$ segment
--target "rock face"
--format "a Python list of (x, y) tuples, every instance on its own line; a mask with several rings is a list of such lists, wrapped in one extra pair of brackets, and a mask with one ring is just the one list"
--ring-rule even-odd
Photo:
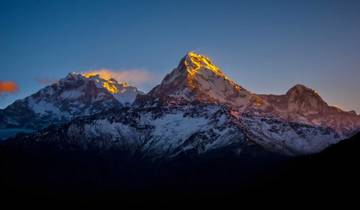
[(25, 128), (36, 129), (43, 128), (55, 123), (66, 122), (76, 117), (94, 114), (108, 109), (132, 103), (135, 100), (136, 94), (143, 94), (134, 87), (129, 86), (125, 83), (119, 83), (112, 79), (106, 80), (97, 75), (86, 75), (75, 73), (69, 73), (66, 77), (55, 83), (42, 89), (38, 92), (22, 100), (18, 100), (4, 109), (0, 111), (0, 128)]
[[(136, 89), (127, 87), (114, 81), (102, 81), (99, 77), (71, 74), (63, 80), (30, 97), (9, 106), (8, 110), (16, 110), (15, 105), (21, 110), (30, 110), (23, 113), (57, 116), (55, 119), (70, 119), (74, 116), (87, 116), (75, 119), (61, 126), (52, 127), (30, 135), (19, 136), (12, 140), (18, 144), (28, 144), (41, 143), (58, 145), (62, 148), (98, 149), (102, 150), (117, 149), (138, 156), (156, 158), (174, 158), (186, 153), (199, 155), (214, 151), (231, 151), (238, 155), (249, 154), (274, 153), (284, 155), (299, 155), (319, 152), (325, 148), (359, 131), (360, 127), (360, 118), (356, 113), (346, 112), (328, 105), (316, 92), (302, 85), (296, 85), (283, 95), (266, 95), (251, 93), (225, 76), (207, 57), (190, 52), (181, 61), (176, 69), (167, 75), (160, 84), (145, 95), (139, 94)], [(137, 93), (137, 98), (131, 106), (121, 107), (122, 101), (113, 95), (122, 93), (119, 89)], [(73, 91), (83, 88), (87, 91)], [(42, 106), (38, 103), (50, 103)], [(55, 100), (64, 97), (61, 101)]]

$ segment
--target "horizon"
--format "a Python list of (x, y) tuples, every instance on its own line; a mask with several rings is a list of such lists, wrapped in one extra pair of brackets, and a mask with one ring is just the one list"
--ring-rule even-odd
[(2, 1), (0, 9), (0, 45), (4, 46), (0, 52), (3, 59), (0, 63), (1, 74), (0, 81), (9, 81), (15, 83), (19, 90), (0, 93), (0, 108), (4, 108), (16, 100), (31, 95), (55, 80), (63, 78), (70, 72), (88, 72), (102, 70), (114, 71), (121, 78), (131, 79), (130, 85), (135, 85), (141, 90), (147, 92), (161, 81), (166, 74), (172, 71), (186, 52), (191, 51), (208, 56), (222, 72), (238, 84), (253, 92), (261, 94), (283, 94), (296, 84), (302, 84), (316, 91), (329, 105), (339, 107), (346, 111), (354, 110), (360, 114), (360, 85), (358, 81), (360, 77), (360, 53), (358, 49), (360, 45), (360, 1), (320, 1), (290, 2), (278, 0), (270, 3), (263, 1), (208, 1), (204, 4), (200, 2), (170, 2), (156, 1), (151, 3), (143, 2), (93, 1), (89, 3), (85, 1), (61, 1), (57, 2), (39, 1), (35, 5), (30, 1)]

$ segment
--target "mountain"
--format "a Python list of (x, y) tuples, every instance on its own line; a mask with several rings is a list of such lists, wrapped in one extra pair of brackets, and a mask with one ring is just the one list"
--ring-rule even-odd
[(224, 75), (221, 70), (212, 63), (210, 59), (204, 56), (189, 52), (180, 62), (178, 66), (164, 78), (160, 85), (151, 90), (148, 95), (154, 98), (161, 98), (173, 103), (196, 101), (207, 103), (225, 105), (234, 112), (238, 112), (239, 114), (246, 113), (257, 116), (275, 118), (290, 122), (299, 123), (333, 129), (344, 138), (350, 136), (359, 131), (360, 125), (360, 117), (354, 112), (347, 112), (335, 107), (328, 105), (317, 92), (303, 85), (298, 84), (288, 90), (286, 94), (282, 95), (268, 95), (252, 93), (234, 82)]
[(144, 93), (125, 83), (120, 83), (113, 79), (106, 80), (98, 75), (94, 75), (75, 73), (70, 73), (64, 78), (53, 84), (42, 89), (33, 95), (17, 101), (0, 111), (0, 128), (10, 128), (35, 129), (44, 128), (51, 124), (65, 122), (77, 117), (89, 115), (113, 108), (130, 104), (135, 100), (136, 95)]
[[(292, 88), (284, 95), (266, 95), (251, 93), (226, 77), (207, 57), (190, 52), (181, 61), (177, 67), (165, 77), (161, 83), (145, 95), (138, 94), (132, 106), (121, 108), (112, 93), (103, 88), (98, 89), (94, 80), (98, 81), (99, 77), (90, 77), (90, 82), (96, 90), (102, 90), (106, 99), (96, 100), (98, 107), (92, 100), (90, 108), (96, 107), (95, 111), (85, 113), (89, 116), (75, 119), (61, 126), (53, 126), (40, 132), (30, 135), (19, 136), (16, 140), (19, 144), (31, 145), (41, 143), (58, 145), (62, 148), (75, 148), (89, 150), (106, 150), (117, 149), (132, 155), (153, 159), (165, 159), (188, 155), (199, 155), (216, 151), (232, 151), (233, 155), (263, 154), (298, 155), (316, 153), (358, 131), (360, 127), (360, 117), (354, 113), (346, 112), (334, 107), (329, 106), (316, 92), (302, 85), (297, 85)], [(68, 77), (74, 77), (87, 81), (86, 76), (72, 74)], [(78, 103), (79, 99), (75, 98), (73, 103)], [(68, 94), (67, 99), (71, 98), (72, 94)]]
[(284, 95), (259, 95), (262, 99), (263, 105), (259, 107), (261, 112), (275, 116), (288, 121), (298, 122), (314, 126), (327, 127), (333, 129), (338, 133), (345, 137), (349, 137), (359, 131), (360, 125), (360, 117), (354, 111), (350, 112), (344, 111), (336, 107), (328, 105), (317, 92), (303, 85), (295, 85)]
[(167, 105), (175, 104), (180, 105), (197, 102), (200, 103), (221, 105), (226, 107), (234, 118), (241, 122), (243, 130), (246, 129), (250, 139), (254, 140), (258, 139), (257, 143), (267, 148), (271, 145), (271, 151), (275, 150), (293, 154), (312, 153), (320, 151), (328, 146), (352, 135), (360, 130), (360, 116), (353, 112), (347, 112), (333, 106), (328, 105), (317, 92), (303, 85), (298, 84), (288, 90), (286, 94), (282, 95), (266, 95), (253, 93), (245, 89), (231, 80), (222, 73), (220, 69), (213, 64), (210, 59), (204, 56), (189, 52), (180, 62), (178, 66), (164, 78), (160, 85), (156, 86), (146, 97), (139, 97), (137, 102), (150, 104), (154, 101)]
[(170, 97), (175, 100), (196, 101), (217, 104), (225, 104), (239, 108), (243, 108), (248, 104), (252, 94), (228, 78), (221, 72), (219, 68), (212, 64), (211, 60), (204, 56), (189, 52), (180, 62), (177, 68), (174, 69), (170, 74), (166, 75), (161, 84), (151, 90), (148, 95), (155, 98), (159, 98)]

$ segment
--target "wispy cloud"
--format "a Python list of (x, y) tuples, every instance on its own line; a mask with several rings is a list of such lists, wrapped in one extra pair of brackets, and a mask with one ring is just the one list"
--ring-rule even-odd
[(35, 81), (41, 85), (46, 85), (44, 86), (50, 85), (58, 81), (59, 80), (48, 78), (35, 78)]
[(7, 93), (14, 93), (18, 91), (19, 89), (16, 83), (11, 81), (0, 81), (0, 94)]
[(99, 69), (97, 70), (92, 70), (84, 72), (84, 73), (89, 74), (95, 74), (93, 75), (99, 74), (102, 78), (107, 79), (113, 78), (114, 79), (120, 82), (126, 82), (130, 84), (131, 85), (142, 88), (153, 84), (154, 82), (154, 78), (152, 74), (148, 71), (144, 70), (132, 69), (134, 70), (117, 70), (103, 69)]

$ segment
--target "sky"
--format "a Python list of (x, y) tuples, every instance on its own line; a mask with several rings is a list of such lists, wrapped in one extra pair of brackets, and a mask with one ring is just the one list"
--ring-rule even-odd
[(360, 1), (342, 0), (253, 0), (249, 1), (211, 0), (186, 0), (148, 1), (132, 0), (126, 1), (96, 0), (0, 0), (0, 109), (5, 107), (16, 100), (31, 94), (50, 83), (64, 77), (70, 72), (82, 72), (106, 69), (120, 74), (144, 91), (148, 91), (178, 64), (181, 58), (190, 50), (208, 56), (229, 77), (245, 88), (256, 93), (284, 94), (293, 85), (300, 83), (316, 90), (329, 104), (338, 106), (346, 110), (360, 110)]

